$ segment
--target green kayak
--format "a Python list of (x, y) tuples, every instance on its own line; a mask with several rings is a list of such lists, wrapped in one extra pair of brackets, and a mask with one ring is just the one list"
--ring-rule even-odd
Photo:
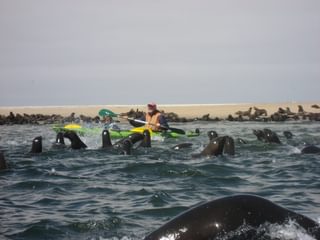
[[(52, 128), (56, 133), (60, 132), (69, 131), (71, 130), (74, 131), (81, 136), (88, 135), (98, 135), (102, 133), (103, 128), (101, 127), (91, 127), (93, 128), (85, 127), (80, 126), (82, 125), (74, 124), (69, 124), (65, 125), (56, 125)], [(152, 132), (150, 129), (152, 139), (155, 140), (159, 138), (177, 138), (185, 136), (188, 137), (196, 137), (200, 134), (192, 131), (187, 131), (185, 135), (180, 134), (172, 132)], [(109, 129), (110, 135), (112, 139), (117, 139), (126, 137), (135, 132), (141, 133), (146, 129), (142, 127), (143, 128), (134, 128), (130, 130), (115, 130)]]

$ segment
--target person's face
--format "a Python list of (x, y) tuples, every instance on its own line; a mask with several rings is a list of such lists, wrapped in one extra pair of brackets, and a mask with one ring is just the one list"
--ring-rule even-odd
[(148, 113), (152, 114), (155, 110), (156, 109), (152, 107), (148, 107)]

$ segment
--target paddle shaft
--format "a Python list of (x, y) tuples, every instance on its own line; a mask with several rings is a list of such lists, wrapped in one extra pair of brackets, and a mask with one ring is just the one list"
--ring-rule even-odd
[(139, 119), (129, 118), (126, 119), (130, 120), (140, 123), (148, 124), (154, 126), (160, 126), (162, 128), (173, 131), (174, 132), (181, 134), (185, 134), (184, 130), (175, 128), (167, 127), (166, 126), (153, 124)]
[(150, 123), (139, 119), (129, 118), (127, 119), (130, 120), (140, 123), (147, 124), (154, 126), (160, 126), (160, 127), (168, 129), (169, 128), (159, 125)]

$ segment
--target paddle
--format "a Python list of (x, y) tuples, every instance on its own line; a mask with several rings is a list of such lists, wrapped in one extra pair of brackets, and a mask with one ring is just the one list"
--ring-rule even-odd
[[(137, 119), (131, 118), (127, 118), (123, 117), (118, 114), (115, 113), (110, 110), (106, 109), (101, 109), (99, 112), (99, 116), (103, 117), (107, 116), (112, 117), (119, 117), (125, 119), (131, 120), (136, 122), (141, 123), (153, 125), (155, 126), (155, 124), (151, 124), (145, 121), (144, 121)], [(185, 131), (181, 129), (176, 128), (168, 127), (161, 125), (159, 126), (164, 129), (169, 130), (175, 133), (184, 135), (185, 133)]]

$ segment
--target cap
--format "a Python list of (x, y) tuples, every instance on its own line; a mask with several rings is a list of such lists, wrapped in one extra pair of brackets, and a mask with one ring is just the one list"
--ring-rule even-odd
[(157, 108), (157, 107), (156, 103), (152, 102), (147, 105), (149, 107), (147, 108), (152, 108), (153, 109)]

